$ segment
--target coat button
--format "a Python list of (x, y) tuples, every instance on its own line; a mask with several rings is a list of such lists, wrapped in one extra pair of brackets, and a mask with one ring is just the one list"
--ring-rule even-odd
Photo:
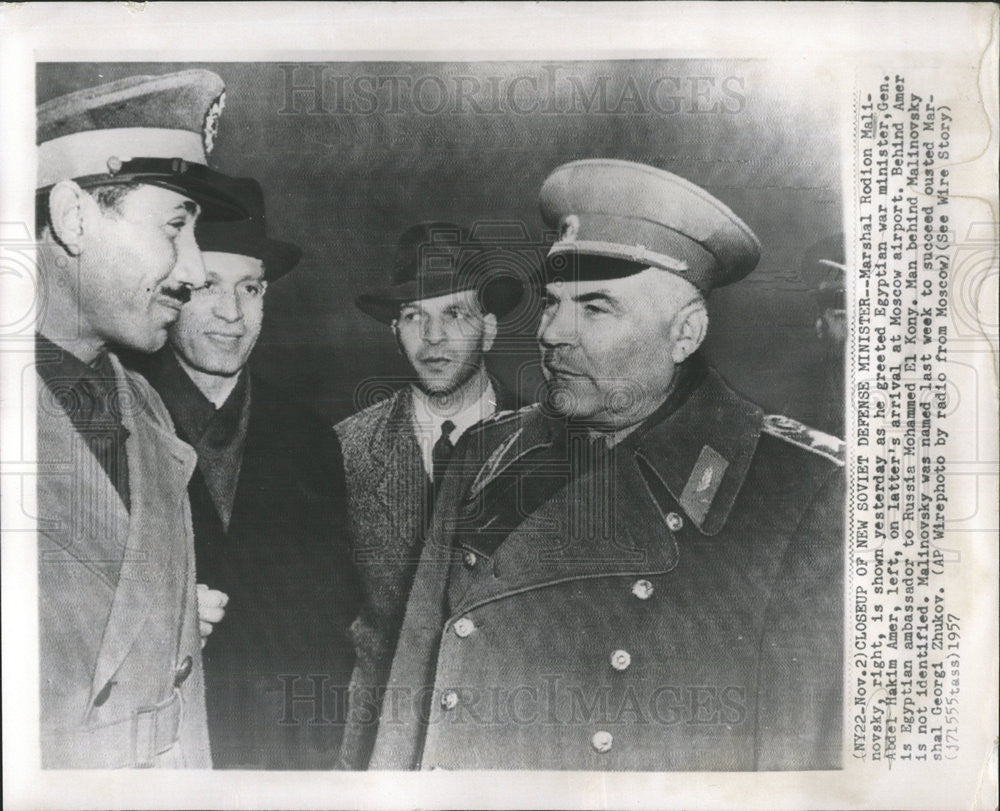
[(610, 661), (613, 668), (618, 671), (624, 671), (631, 665), (631, 656), (626, 650), (616, 650), (611, 654)]
[(602, 730), (595, 733), (592, 737), (591, 742), (594, 749), (600, 753), (605, 753), (611, 750), (613, 742), (613, 737), (611, 733)]
[(187, 655), (182, 661), (175, 672), (174, 687), (180, 687), (190, 674), (191, 672), (193, 663), (190, 655)]
[(683, 518), (677, 512), (669, 512), (666, 517), (666, 522), (669, 529), (673, 532), (677, 532), (683, 528), (684, 524)]
[(474, 630), (475, 626), (472, 620), (467, 617), (462, 617), (455, 622), (454, 627), (454, 631), (457, 636), (462, 638), (468, 637)]
[(478, 560), (476, 554), (471, 551), (465, 551), (463, 558), (463, 562), (466, 568), (473, 569), (476, 565)]
[(644, 579), (636, 580), (632, 587), (632, 594), (640, 600), (646, 600), (650, 598), (654, 591), (654, 585), (648, 580)]
[(449, 690), (442, 694), (440, 701), (442, 707), (446, 710), (451, 710), (457, 706), (459, 702), (459, 698), (457, 692), (453, 690)]

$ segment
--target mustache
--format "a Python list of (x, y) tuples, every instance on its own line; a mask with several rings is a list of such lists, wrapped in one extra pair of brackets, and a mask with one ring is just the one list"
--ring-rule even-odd
[(545, 352), (541, 359), (543, 367), (552, 368), (571, 374), (583, 374), (583, 371), (578, 369), (575, 364), (568, 362), (566, 358), (551, 352)]
[(192, 285), (182, 284), (175, 287), (165, 287), (161, 288), (160, 292), (165, 295), (174, 299), (183, 304), (187, 303), (191, 298), (192, 292)]

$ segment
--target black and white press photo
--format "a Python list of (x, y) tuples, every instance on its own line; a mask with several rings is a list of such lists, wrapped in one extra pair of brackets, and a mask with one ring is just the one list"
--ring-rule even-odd
[[(774, 38), (774, 6), (742, 7), (767, 47), (687, 47), (676, 30), (661, 47), (624, 47), (627, 31), (688, 21), (699, 43), (710, 7), (617, 4), (615, 23), (577, 4), (525, 8), (526, 41), (513, 49), (514, 23), (489, 4), (415, 7), (311, 4), (274, 17), (274, 34), (236, 22), (224, 45), (170, 36), (180, 18), (134, 49), (42, 47), (7, 58), (25, 80), (4, 123), (24, 161), (3, 158), (11, 203), (0, 243), (12, 316), (4, 316), (5, 412), (4, 588), (15, 565), (27, 647), (9, 641), (5, 599), (5, 657), (28, 700), (11, 721), (30, 743), (17, 761), (47, 787), (36, 800), (91, 807), (93, 779), (112, 774), (107, 805), (257, 807), (739, 806), (873, 807), (877, 773), (891, 768), (897, 808), (920, 794), (899, 775), (958, 762), (971, 776), (982, 736), (966, 703), (990, 670), (969, 664), (992, 626), (959, 585), (989, 562), (991, 427), (982, 422), (992, 260), (980, 197), (962, 196), (983, 124), (953, 74), (906, 62), (908, 50), (843, 57), (852, 20), (897, 20), (891, 9), (786, 9), (804, 40)], [(498, 39), (488, 48), (440, 40), (445, 31), (479, 32), (493, 18)], [(535, 34), (566, 13), (567, 46), (541, 46)], [(605, 26), (613, 47), (576, 48)], [(260, 22), (278, 10), (233, 4)], [(832, 42), (804, 47), (827, 20)], [(734, 35), (734, 14), (719, 8), (720, 31)], [(324, 43), (319, 21), (342, 34)]]

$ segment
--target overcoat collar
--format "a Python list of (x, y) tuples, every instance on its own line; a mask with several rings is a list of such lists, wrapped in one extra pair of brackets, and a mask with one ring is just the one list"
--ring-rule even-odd
[[(600, 577), (642, 577), (665, 574), (675, 568), (680, 557), (676, 539), (664, 521), (662, 512), (649, 494), (632, 453), (609, 453), (580, 476), (571, 478), (567, 485), (524, 520), (498, 547), (491, 558), (482, 564), (491, 567), (493, 577), (453, 581), (450, 602), (453, 614), (460, 614), (476, 606), (510, 594), (563, 582)], [(474, 549), (476, 538), (474, 534), (469, 540)]]
[[(633, 454), (656, 476), (702, 533), (712, 537), (723, 527), (749, 469), (763, 425), (763, 410), (733, 392), (713, 369), (707, 368), (694, 387), (684, 395), (679, 405), (664, 416), (655, 415), (648, 425), (642, 427), (618, 446), (615, 454), (621, 465), (624, 457)], [(516, 422), (510, 434), (489, 454), (472, 483), (468, 497), (473, 498), (526, 454), (562, 441), (566, 430), (565, 422), (546, 415), (539, 406)]]
[(678, 408), (665, 419), (625, 441), (655, 474), (700, 531), (709, 536), (717, 534), (725, 524), (751, 464), (763, 425), (763, 410), (731, 390), (714, 370), (709, 369), (703, 381)]

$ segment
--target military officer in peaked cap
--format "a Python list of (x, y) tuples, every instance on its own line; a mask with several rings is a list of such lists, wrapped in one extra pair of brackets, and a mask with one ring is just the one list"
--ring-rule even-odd
[(666, 171), (618, 160), (583, 160), (558, 167), (540, 191), (543, 218), (560, 235), (546, 259), (545, 307), (537, 333), (548, 393), (542, 405), (498, 415), (467, 434), (447, 475), (410, 598), (385, 697), (372, 768), (743, 770), (837, 768), (840, 756), (842, 521), (844, 513), (842, 443), (785, 417), (770, 415), (732, 391), (698, 353), (709, 325), (704, 297), (715, 287), (736, 282), (752, 271), (759, 258), (758, 240), (739, 218), (706, 191)]
[(163, 402), (140, 376), (125, 370), (111, 350), (122, 347), (147, 352), (161, 348), (191, 289), (204, 284), (205, 274), (194, 231), (198, 217), (240, 220), (247, 212), (205, 160), (215, 136), (224, 90), (221, 78), (205, 70), (193, 70), (159, 76), (136, 76), (61, 96), (40, 105), (37, 112), (38, 174), (36, 205), (42, 292), (35, 357), (39, 376), (38, 477), (41, 759), (47, 768), (204, 767), (210, 766), (194, 575), (194, 555), (187, 485), (195, 464), (195, 451), (177, 438)]

